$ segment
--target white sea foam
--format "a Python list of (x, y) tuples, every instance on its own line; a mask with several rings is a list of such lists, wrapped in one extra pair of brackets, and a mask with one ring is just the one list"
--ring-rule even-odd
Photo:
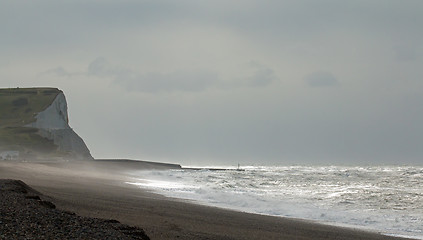
[(176, 170), (147, 172), (143, 170), (132, 174), (137, 177), (131, 183), (146, 188), (152, 189), (167, 196), (192, 200), (202, 204), (261, 214), (308, 219), (330, 224), (363, 228), (380, 232), (389, 235), (406, 236), (423, 239), (423, 167), (340, 167), (336, 166), (320, 167), (288, 166), (286, 167), (245, 167), (243, 172), (235, 169), (214, 171), (210, 170)]

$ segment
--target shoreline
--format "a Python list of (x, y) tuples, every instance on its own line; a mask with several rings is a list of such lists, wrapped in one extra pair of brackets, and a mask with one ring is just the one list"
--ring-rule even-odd
[[(379, 187), (369, 188), (367, 195), (355, 194), (349, 197), (351, 202), (344, 203), (342, 198), (325, 200), (326, 196), (341, 195), (340, 186), (344, 189), (354, 187), (342, 182), (329, 188), (320, 188), (320, 184), (313, 188), (307, 187), (304, 191), (310, 191), (310, 195), (292, 197), (291, 186), (287, 186), (269, 189), (268, 186), (273, 187), (273, 177), (272, 173), (283, 169), (284, 176), (281, 181), (291, 178), (285, 169), (293, 168), (289, 166), (253, 166), (245, 168), (245, 174), (236, 168), (218, 166), (210, 167), (185, 167), (181, 170), (160, 172), (156, 174), (151, 174), (139, 172), (140, 180), (127, 183), (152, 192), (160, 194), (166, 197), (175, 198), (195, 204), (254, 214), (292, 219), (300, 219), (318, 224), (354, 229), (382, 234), (381, 235), (423, 240), (418, 221), (414, 223), (412, 217), (419, 218), (421, 211), (408, 212), (385, 208), (384, 203), (392, 206), (394, 202), (385, 196), (392, 196), (390, 190), (375, 190)], [(340, 170), (350, 173), (363, 166), (346, 167), (330, 166), (320, 166), (316, 168), (331, 169), (336, 168), (336, 173)], [(376, 195), (380, 197), (369, 199), (365, 207), (358, 199)], [(406, 168), (408, 172), (420, 171), (414, 166), (400, 166), (401, 170)], [(325, 177), (323, 186), (334, 181)], [(398, 202), (398, 209), (405, 204), (407, 200)], [(355, 183), (352, 185), (363, 184), (355, 181), (361, 178), (348, 181)], [(387, 168), (384, 166), (377, 166), (377, 168)], [(321, 198), (313, 197), (316, 195), (324, 197)], [(381, 180), (387, 176), (380, 176)], [(373, 166), (369, 171), (374, 171)], [(391, 166), (387, 172), (391, 172)], [(348, 179), (344, 177), (340, 181)], [(249, 179), (246, 183), (243, 179)], [(384, 201), (377, 205), (379, 201)], [(304, 183), (308, 185), (313, 183)]]
[(110, 167), (102, 165), (98, 166), (94, 163), (71, 162), (59, 163), (24, 163), (0, 162), (0, 178), (19, 179), (44, 195), (60, 209), (73, 212), (81, 216), (109, 219), (115, 219), (124, 224), (141, 227), (151, 239), (243, 239), (247, 238), (258, 239), (375, 239), (407, 239), (398, 237), (393, 237), (372, 232), (324, 224), (312, 221), (240, 212), (233, 210), (207, 206), (168, 197), (134, 186), (124, 183), (128, 178), (117, 173), (125, 167), (119, 166)]
[[(383, 232), (374, 229), (369, 227), (350, 224), (325, 221), (312, 219), (291, 217), (290, 216), (276, 215), (255, 212), (236, 209), (231, 208), (212, 204), (192, 199), (187, 198), (183, 198), (168, 196), (165, 194), (152, 188), (139, 186), (135, 184), (126, 182), (126, 184), (137, 186), (141, 191), (147, 191), (152, 193), (157, 194), (166, 198), (174, 199), (175, 201), (207, 207), (221, 209), (223, 210), (255, 215), (269, 217), (281, 218), (294, 221), (302, 221), (313, 224), (320, 225), (325, 225), (323, 226), (342, 228), (352, 230), (362, 231), (370, 233), (379, 234), (388, 237), (394, 237), (402, 239), (417, 240), (422, 240), (423, 238), (418, 236), (410, 236), (398, 234)], [(227, 170), (225, 169), (211, 169), (212, 171), (215, 170)], [(188, 170), (197, 170), (199, 169), (194, 169), (188, 168)]]

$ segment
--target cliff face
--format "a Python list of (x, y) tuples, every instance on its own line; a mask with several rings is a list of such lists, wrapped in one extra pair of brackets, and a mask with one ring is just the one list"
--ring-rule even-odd
[(40, 157), (45, 158), (58, 157), (84, 159), (92, 159), (90, 152), (83, 140), (77, 135), (69, 125), (66, 98), (61, 90), (54, 88), (14, 88), (12, 89), (0, 89), (0, 152), (10, 151), (19, 152), (21, 158), (28, 159)]
[(38, 113), (35, 117), (36, 121), (25, 126), (38, 129), (41, 136), (53, 141), (58, 147), (58, 150), (67, 153), (72, 157), (77, 158), (92, 158), (88, 148), (81, 137), (78, 136), (68, 124), (69, 120), (68, 121), (67, 103), (64, 95), (61, 91), (51, 104), (43, 111)]
[(43, 111), (38, 113), (35, 117), (36, 121), (25, 126), (34, 127), (40, 129), (46, 129), (50, 130), (61, 129), (65, 129), (70, 128), (68, 124), (67, 102), (64, 95), (61, 91), (55, 98), (51, 104)]

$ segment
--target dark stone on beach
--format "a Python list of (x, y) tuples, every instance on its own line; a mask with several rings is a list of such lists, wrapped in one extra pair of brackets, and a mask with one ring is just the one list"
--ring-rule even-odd
[(25, 196), (26, 199), (38, 200), (41, 201), (41, 198), (38, 196)]
[(28, 186), (23, 182), (19, 180), (2, 180), (2, 182), (0, 182), (0, 190), (2, 191), (6, 191), (20, 193), (28, 193), (28, 189), (30, 189), (30, 187)]
[(122, 224), (118, 221), (113, 219), (107, 220), (77, 216), (73, 213), (57, 210), (52, 202), (41, 200), (46, 197), (37, 192), (21, 181), (11, 180), (0, 180), (0, 240), (7, 239), (20, 239), (124, 239), (149, 240), (149, 238), (142, 229)]
[(106, 220), (105, 221), (105, 222), (110, 223), (121, 223), (117, 220), (113, 219), (108, 219)]
[(55, 209), (56, 207), (52, 202), (46, 201), (39, 201), (40, 205), (51, 209)]
[(76, 215), (74, 212), (67, 211), (63, 211), (63, 213), (73, 216)]
[(131, 231), (136, 230), (136, 227), (127, 226), (123, 225), (124, 226), (120, 226), (115, 229), (117, 229), (125, 231)]

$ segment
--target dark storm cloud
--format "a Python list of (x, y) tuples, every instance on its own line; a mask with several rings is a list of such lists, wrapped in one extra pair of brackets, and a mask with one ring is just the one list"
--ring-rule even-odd
[(217, 73), (205, 71), (200, 71), (161, 73), (154, 72), (144, 73), (138, 73), (128, 68), (118, 67), (111, 64), (103, 57), (99, 57), (89, 64), (87, 74), (102, 77), (112, 78), (114, 83), (124, 88), (129, 91), (148, 92), (152, 93), (180, 91), (185, 92), (192, 92), (203, 91), (209, 88), (227, 89), (231, 89), (243, 87), (263, 87), (272, 83), (276, 78), (273, 70), (264, 66), (258, 64), (250, 65), (254, 70), (252, 76), (240, 79), (224, 81), (220, 79)]
[(152, 92), (192, 91), (203, 91), (218, 81), (216, 74), (200, 72), (196, 73), (185, 73), (181, 72), (168, 74), (156, 73), (152, 73), (142, 74), (136, 73), (130, 69), (113, 66), (103, 57), (99, 57), (90, 64), (88, 68), (88, 74), (100, 77), (109, 77), (113, 79), (114, 83), (123, 87), (129, 91)]
[(312, 87), (328, 87), (335, 86), (339, 85), (339, 83), (335, 76), (332, 73), (328, 72), (318, 71), (320, 72), (315, 72), (305, 77), (305, 79), (304, 79), (307, 84)]

